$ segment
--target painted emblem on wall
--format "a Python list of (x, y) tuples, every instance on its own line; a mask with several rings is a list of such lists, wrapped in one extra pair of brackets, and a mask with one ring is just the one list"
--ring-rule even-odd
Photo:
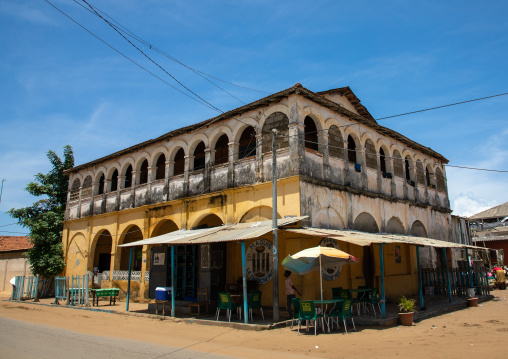
[(262, 239), (254, 241), (247, 249), (246, 254), (246, 272), (248, 279), (257, 281), (260, 284), (264, 284), (268, 282), (272, 279), (274, 274), (273, 261), (272, 243), (267, 240)]
[[(337, 279), (341, 272), (342, 268), (342, 264), (338, 265), (336, 265), (322, 268), (322, 275), (325, 280), (327, 280), (331, 281)], [(330, 247), (338, 249), (340, 249), (340, 247), (336, 240), (335, 240), (331, 238), (325, 238), (320, 242), (320, 246), (326, 247)]]

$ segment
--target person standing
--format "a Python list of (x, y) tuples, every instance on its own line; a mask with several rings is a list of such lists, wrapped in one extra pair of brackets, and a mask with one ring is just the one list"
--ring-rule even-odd
[(294, 317), (293, 316), (292, 307), (292, 299), (296, 297), (295, 292), (299, 294), (301, 297), (301, 293), (298, 290), (294, 285), (290, 277), (292, 271), (286, 270), (284, 274), (285, 278), (285, 291), (287, 299), (287, 307), (290, 318)]

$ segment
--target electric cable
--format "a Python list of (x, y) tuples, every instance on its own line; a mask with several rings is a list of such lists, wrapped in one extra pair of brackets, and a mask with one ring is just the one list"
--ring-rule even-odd
[[(214, 79), (221, 82), (240, 88), (255, 92), (261, 93), (270, 94), (270, 92), (263, 91), (247, 87), (234, 83), (223, 80), (217, 77), (191, 67), (180, 61), (162, 50), (159, 49), (154, 45), (143, 39), (128, 29), (111, 16), (94, 5), (89, 4), (97, 11), (107, 17), (113, 22), (118, 25), (117, 28), (124, 33), (148, 47), (152, 50), (154, 50), (162, 55), (188, 69), (194, 72)], [(89, 9), (85, 7), (76, 0), (72, 0), (79, 5), (92, 14), (98, 16)], [(239, 102), (244, 102), (236, 97), (220, 87), (219, 88), (238, 100)], [(217, 86), (214, 82), (210, 82), (216, 86)]]

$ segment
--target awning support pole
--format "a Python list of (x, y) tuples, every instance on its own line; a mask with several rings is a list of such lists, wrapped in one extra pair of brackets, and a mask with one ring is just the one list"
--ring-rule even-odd
[(422, 286), (422, 278), (420, 265), (420, 261), (419, 246), (416, 246), (416, 257), (417, 261), (418, 279), (419, 296), (420, 304), (420, 309), (421, 311), (424, 307), (424, 302)]
[(247, 288), (246, 267), (246, 258), (245, 241), (241, 241), (242, 262), (242, 267), (243, 289), (243, 297), (244, 301), (243, 305), (244, 309), (244, 323), (247, 324), (248, 322), (248, 307)]
[(470, 259), (469, 254), (467, 246), (465, 249), (467, 265), (468, 273), (468, 279), (469, 287), (472, 288), (473, 288), (473, 283), (471, 270)]
[(176, 279), (175, 272), (176, 268), (175, 263), (175, 245), (171, 246), (171, 316), (175, 318), (175, 306), (176, 288), (175, 277)]
[(278, 236), (277, 213), (277, 166), (276, 155), (277, 145), (276, 140), (277, 130), (273, 129), (272, 132), (272, 215), (273, 237), (273, 268), (274, 272), (273, 279), (273, 322), (279, 322), (279, 296), (278, 265)]
[(444, 263), (446, 268), (447, 282), (448, 292), (449, 302), (452, 302), (451, 291), (451, 286), (449, 270), (448, 265), (446, 252), (446, 248), (444, 247), (442, 248), (443, 252)]
[(130, 252), (129, 264), (128, 277), (127, 295), (126, 300), (126, 311), (129, 311), (129, 304), (130, 294), (131, 276), (132, 269), (133, 253), (134, 247), (131, 247)]
[(382, 318), (386, 318), (385, 294), (385, 290), (384, 271), (384, 259), (383, 248), (383, 244), (379, 244), (380, 267), (380, 276), (381, 296), (381, 314)]

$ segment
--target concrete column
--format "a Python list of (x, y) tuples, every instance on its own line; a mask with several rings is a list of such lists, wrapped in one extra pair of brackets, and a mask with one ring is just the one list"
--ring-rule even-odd
[(174, 169), (174, 165), (175, 161), (169, 160), (165, 162), (165, 185), (163, 191), (165, 198), (166, 202), (167, 201), (171, 200), (170, 185), (169, 186), (171, 177), (172, 179)]
[(431, 177), (432, 178), (434, 183), (435, 183), (434, 194), (435, 192), (434, 199), (434, 203), (437, 207), (438, 206), (440, 205), (440, 201), (437, 188), (437, 177), (435, 172), (434, 172)]
[(184, 193), (185, 197), (189, 197), (189, 175), (191, 166), (191, 162), (192, 164), (195, 156), (187, 155), (183, 158), (185, 158), (184, 173)]
[(382, 193), (382, 184), (383, 179), (381, 169), (381, 163), (380, 152), (376, 153), (377, 171), (377, 188), (379, 193)]
[(386, 167), (388, 173), (390, 173), (392, 178), (390, 179), (391, 195), (392, 197), (396, 197), (396, 187), (394, 169), (393, 163), (393, 159), (390, 155), (389, 157), (385, 157)]
[(256, 163), (255, 167), (256, 177), (256, 182), (263, 182), (264, 180), (263, 167), (263, 136), (261, 133), (256, 135)]
[(448, 208), (450, 208), (450, 205), (448, 193), (447, 179), (446, 172), (446, 168), (444, 165), (442, 169), (444, 180), (444, 191), (445, 195), (444, 206)]
[(236, 152), (237, 147), (235, 143), (236, 142), (229, 142), (228, 145), (228, 168), (227, 183), (227, 187), (229, 188), (233, 188), (234, 186), (234, 167), (235, 159), (238, 158), (238, 154)]
[[(205, 161), (204, 182), (204, 191), (206, 192), (210, 192), (210, 178), (211, 174), (212, 158), (211, 160), (212, 150), (206, 147), (205, 152)], [(213, 154), (215, 154), (215, 150), (214, 151), (213, 149)]]
[(330, 171), (329, 152), (329, 134), (327, 129), (322, 131), (322, 136), (323, 146), (322, 150), (323, 156), (323, 174), (325, 181), (329, 182), (330, 180), (331, 175)]
[[(365, 153), (366, 149), (364, 146), (360, 146), (360, 156), (361, 172), (361, 188), (364, 189), (368, 189), (368, 180), (366, 164), (366, 157)], [(357, 153), (358, 155), (358, 150)]]
[(406, 178), (406, 163), (405, 159), (402, 159), (403, 174), (404, 178), (403, 185), (403, 195), (404, 199), (408, 199), (409, 198), (408, 191), (408, 181)]
[(77, 214), (77, 218), (81, 218), (81, 208), (82, 192), (82, 188), (84, 187), (80, 186), (79, 189), (79, 194), (78, 205)]
[(132, 200), (132, 208), (135, 208), (136, 206), (136, 187), (139, 183), (140, 171), (134, 170), (132, 172), (131, 192)]
[(351, 184), (351, 178), (349, 166), (348, 147), (347, 141), (345, 141), (344, 144), (344, 152), (343, 150), (344, 156), (344, 163), (345, 165), (343, 177), (343, 184), (347, 186), (350, 186)]
[(305, 161), (304, 134), (304, 126), (299, 123), (289, 123), (289, 144), (290, 148), (289, 171), (288, 176), (301, 174), (303, 170)]
[(304, 131), (303, 119), (301, 115), (301, 110), (298, 102), (298, 98), (295, 96), (289, 98), (290, 111), (289, 116), (289, 145), (290, 149), (289, 170), (289, 176), (301, 174), (305, 164)]
[[(70, 207), (69, 205), (70, 201), (70, 197), (71, 193), (70, 188), (67, 192), (67, 204), (65, 214), (65, 219), (69, 219), (70, 217)], [(70, 181), (69, 184), (70, 186)]]
[(120, 208), (121, 198), (121, 193), (122, 191), (125, 187), (125, 176), (120, 176), (119, 174), (117, 184), (117, 199), (115, 209), (117, 212)]

